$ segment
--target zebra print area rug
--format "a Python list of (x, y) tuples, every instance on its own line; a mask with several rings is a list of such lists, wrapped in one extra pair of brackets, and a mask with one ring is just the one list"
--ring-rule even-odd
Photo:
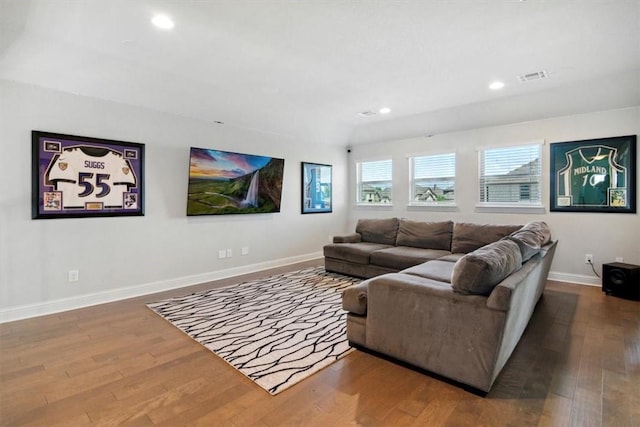
[(361, 280), (328, 272), (322, 267), (311, 267), (303, 270), (277, 275), (258, 280), (147, 304), (151, 309), (223, 359), (273, 395), (282, 391), (339, 359), (351, 351), (346, 338), (346, 313), (341, 306), (341, 293), (343, 289)]

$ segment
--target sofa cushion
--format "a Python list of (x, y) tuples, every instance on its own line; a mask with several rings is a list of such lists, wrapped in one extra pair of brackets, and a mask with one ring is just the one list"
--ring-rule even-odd
[(398, 270), (402, 270), (427, 261), (433, 260), (450, 253), (449, 251), (428, 249), (416, 248), (400, 246), (377, 250), (370, 255), (370, 263), (377, 265)]
[(459, 222), (454, 225), (451, 249), (451, 253), (468, 253), (473, 251), (490, 243), (495, 242), (523, 227), (519, 225), (503, 225), (481, 224)]
[(439, 258), (438, 259), (438, 260), (443, 261), (454, 262), (454, 263), (458, 261), (461, 257), (465, 255), (466, 254), (460, 253), (452, 253)]
[(338, 236), (333, 236), (333, 243), (358, 243), (362, 241), (362, 237), (360, 234), (356, 233), (351, 233), (353, 234)]
[(323, 249), (325, 257), (333, 258), (360, 264), (369, 264), (370, 258), (370, 254), (375, 251), (391, 247), (392, 246), (374, 243), (360, 242), (362, 243), (345, 243), (329, 244), (325, 245)]
[(506, 277), (521, 267), (522, 263), (522, 258), (520, 250), (517, 244), (510, 240), (501, 240), (485, 246), (463, 256), (454, 266), (451, 283), (454, 291), (465, 294), (489, 295), (494, 287)]
[(388, 219), (360, 219), (357, 224), (355, 232), (360, 234), (363, 242), (369, 242), (394, 246), (396, 242), (398, 227), (399, 222), (397, 218), (392, 218)]
[(455, 262), (443, 261), (438, 259), (436, 260), (432, 260), (401, 271), (401, 273), (408, 274), (421, 277), (444, 282), (451, 283), (451, 279)]
[(367, 298), (368, 280), (365, 280), (357, 284), (351, 285), (342, 292), (342, 305), (343, 309), (349, 312), (358, 314), (365, 315), (367, 311)]
[(519, 246), (521, 253), (523, 262), (528, 260), (540, 251), (541, 247), (550, 241), (551, 235), (548, 225), (542, 221), (531, 221), (521, 228), (504, 238), (514, 241)]
[(449, 251), (451, 246), (451, 241), (453, 229), (453, 221), (431, 222), (426, 222), (414, 221), (406, 219), (400, 219), (396, 245), (430, 249), (436, 249)]

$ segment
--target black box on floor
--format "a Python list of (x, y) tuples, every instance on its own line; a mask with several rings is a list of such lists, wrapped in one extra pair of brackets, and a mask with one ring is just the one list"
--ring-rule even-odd
[(609, 295), (632, 300), (640, 301), (640, 266), (617, 262), (613, 263), (603, 264), (602, 269), (602, 291)]

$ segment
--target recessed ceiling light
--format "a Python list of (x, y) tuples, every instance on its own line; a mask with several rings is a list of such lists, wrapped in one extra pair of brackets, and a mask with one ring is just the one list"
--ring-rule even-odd
[(387, 107), (382, 107), (384, 108), (380, 108), (379, 111), (380, 114), (387, 114), (391, 112), (391, 109)]
[(163, 29), (170, 29), (174, 28), (174, 22), (171, 18), (166, 15), (156, 15), (152, 18), (151, 22), (157, 27)]
[(494, 81), (489, 85), (489, 89), (493, 90), (497, 90), (502, 89), (505, 85), (503, 82), (499, 81)]

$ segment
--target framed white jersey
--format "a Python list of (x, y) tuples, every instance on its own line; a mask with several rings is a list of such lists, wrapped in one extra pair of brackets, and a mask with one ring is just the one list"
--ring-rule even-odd
[(33, 162), (33, 218), (51, 218), (97, 216), (124, 216), (143, 215), (143, 184), (144, 144), (32, 131)]
[(635, 212), (636, 191), (635, 186), (636, 169), (635, 165), (636, 135), (551, 144), (551, 211), (619, 212), (624, 213)]

